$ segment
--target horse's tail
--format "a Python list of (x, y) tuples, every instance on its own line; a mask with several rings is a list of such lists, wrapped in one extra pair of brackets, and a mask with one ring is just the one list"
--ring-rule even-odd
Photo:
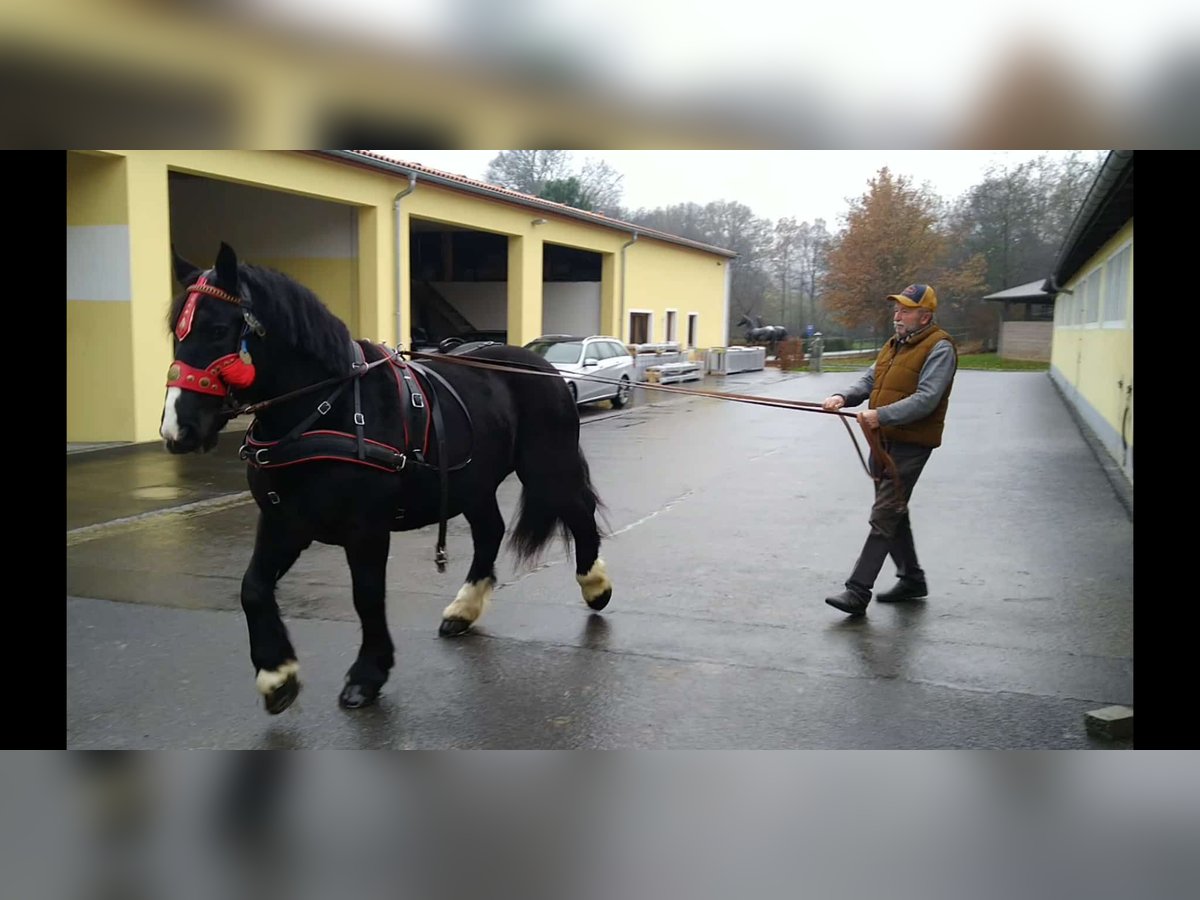
[(591, 482), (590, 468), (581, 448), (576, 444), (574, 448), (574, 465), (569, 463), (560, 468), (552, 482), (524, 478), (517, 519), (509, 539), (510, 549), (521, 563), (530, 563), (557, 534), (568, 547), (573, 537), (567, 521), (571, 515), (592, 517), (604, 507)]

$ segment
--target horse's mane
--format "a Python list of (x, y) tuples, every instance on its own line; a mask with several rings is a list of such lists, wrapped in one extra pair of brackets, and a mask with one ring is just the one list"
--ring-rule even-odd
[(349, 362), (350, 332), (346, 325), (329, 311), (314, 292), (281, 272), (265, 267), (241, 263), (238, 276), (248, 284), (253, 313), (265, 327), (268, 340), (279, 339), (310, 355), (334, 375), (343, 373)]
[[(349, 361), (351, 335), (347, 326), (328, 310), (314, 292), (282, 273), (266, 267), (240, 263), (238, 277), (248, 285), (252, 312), (267, 330), (267, 340), (278, 340), (306, 353), (335, 375), (344, 373)], [(186, 290), (176, 296), (171, 305), (168, 316), (168, 328), (173, 330), (187, 296)]]

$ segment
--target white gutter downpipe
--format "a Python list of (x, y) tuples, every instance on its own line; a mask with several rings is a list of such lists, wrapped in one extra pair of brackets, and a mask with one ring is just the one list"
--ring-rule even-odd
[(394, 197), (395, 233), (395, 273), (396, 283), (395, 290), (396, 304), (395, 349), (400, 349), (402, 337), (401, 327), (402, 313), (402, 295), (403, 249), (401, 221), (401, 200), (416, 189), (416, 172), (410, 172), (408, 176), (409, 180), (409, 186)]
[(638, 241), (638, 232), (634, 230), (632, 238), (621, 247), (621, 291), (620, 314), (619, 330), (623, 343), (628, 343), (630, 337), (626, 318), (626, 250)]

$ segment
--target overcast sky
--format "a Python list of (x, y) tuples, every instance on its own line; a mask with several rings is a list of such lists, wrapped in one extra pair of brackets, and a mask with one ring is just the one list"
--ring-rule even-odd
[[(941, 196), (950, 201), (981, 180), (991, 162), (1016, 164), (1039, 155), (1039, 150), (973, 151), (931, 150), (830, 150), (826, 151), (640, 150), (594, 151), (572, 151), (573, 169), (578, 170), (586, 158), (601, 158), (623, 175), (623, 204), (627, 209), (652, 208), (688, 202), (702, 204), (718, 200), (738, 201), (751, 208), (756, 215), (774, 220), (788, 215), (809, 223), (823, 217), (830, 231), (840, 229), (849, 199), (864, 194), (869, 179), (884, 165), (918, 185), (927, 182)], [(389, 150), (377, 152), (481, 180), (497, 150)], [(1061, 157), (1071, 151), (1046, 151)]]

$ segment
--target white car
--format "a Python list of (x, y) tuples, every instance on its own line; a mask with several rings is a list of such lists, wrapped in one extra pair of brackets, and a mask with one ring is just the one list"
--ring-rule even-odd
[(636, 366), (628, 348), (617, 338), (606, 336), (545, 335), (527, 343), (525, 347), (542, 356), (562, 373), (577, 405), (590, 402), (610, 399), (614, 408), (620, 409), (628, 403), (637, 380)]

